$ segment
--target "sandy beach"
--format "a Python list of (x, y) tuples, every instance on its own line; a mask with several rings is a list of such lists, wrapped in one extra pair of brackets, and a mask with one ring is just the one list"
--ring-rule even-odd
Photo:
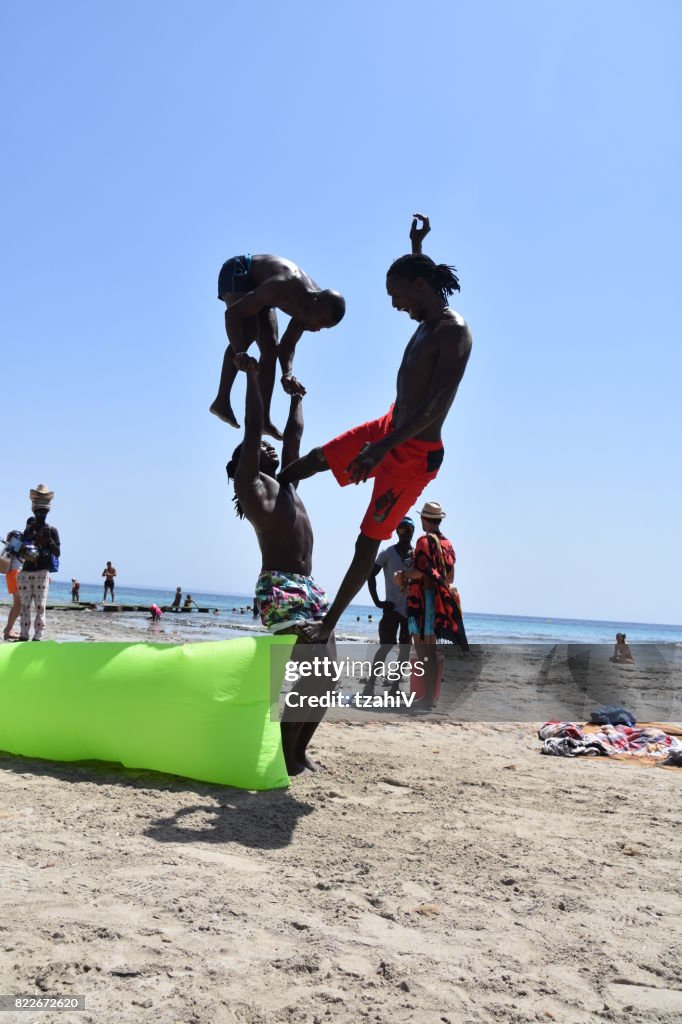
[[(322, 726), (314, 750), (330, 771), (294, 780), (289, 790), (255, 794), (102, 763), (56, 764), (0, 754), (0, 819), (4, 828), (0, 992), (18, 995), (85, 995), (85, 1012), (3, 1013), (3, 1020), (108, 1024), (146, 1021), (251, 1024), (373, 1021), (466, 1024), (491, 1021), (557, 1021), (569, 1024), (600, 1020), (678, 1022), (682, 1013), (682, 964), (680, 960), (679, 771), (606, 760), (543, 758), (536, 732), (545, 710), (533, 721), (482, 721), (483, 716), (527, 718), (529, 684), (555, 705), (554, 683), (577, 678), (570, 658), (558, 647), (548, 662), (547, 652), (521, 651), (512, 664), (504, 650), (478, 650), (472, 659), (449, 660), (438, 713), (427, 717), (335, 711)], [(635, 665), (627, 680), (631, 695), (646, 688), (651, 707), (670, 708), (680, 689), (675, 650)], [(47, 621), (52, 636), (134, 640), (111, 615), (95, 620), (53, 611)]]
[[(72, 609), (68, 606), (63, 609), (51, 609), (47, 611), (45, 638), (65, 642), (75, 641), (152, 642), (176, 643), (196, 641), (203, 639), (216, 639), (214, 633), (216, 626), (213, 615), (165, 615), (159, 623), (153, 623), (147, 613), (130, 613), (92, 609)], [(0, 619), (6, 620), (8, 606), (0, 606)], [(226, 635), (234, 635), (233, 631), (225, 629)], [(19, 630), (18, 622), (14, 632)]]

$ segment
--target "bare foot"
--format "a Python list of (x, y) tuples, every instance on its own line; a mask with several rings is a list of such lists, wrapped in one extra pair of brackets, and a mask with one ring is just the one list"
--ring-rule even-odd
[(296, 777), (296, 776), (312, 774), (312, 769), (306, 765), (285, 754), (285, 761), (287, 772), (290, 777)]
[(277, 440), (283, 440), (283, 433), (270, 421), (264, 424), (263, 430), (263, 434), (270, 436)]
[(216, 399), (210, 407), (209, 412), (216, 416), (222, 421), (233, 427), (239, 429), (240, 425), (237, 420), (229, 404), (225, 405), (219, 404)]
[(328, 771), (328, 768), (320, 762), (318, 762), (309, 757), (305, 751), (299, 751), (297, 754), (298, 761), (303, 764), (305, 768), (311, 772), (324, 772)]

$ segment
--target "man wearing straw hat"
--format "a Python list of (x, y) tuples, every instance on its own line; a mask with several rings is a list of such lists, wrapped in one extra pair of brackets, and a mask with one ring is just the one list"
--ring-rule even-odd
[(58, 530), (47, 523), (47, 517), (54, 494), (45, 484), (38, 484), (36, 488), (30, 490), (30, 498), (35, 520), (24, 532), (25, 545), (34, 545), (38, 552), (35, 556), (24, 560), (23, 568), (17, 579), (21, 601), (21, 614), (20, 641), (29, 641), (31, 606), (35, 602), (34, 641), (42, 640), (45, 626), (45, 612), (50, 579), (50, 571), (54, 571), (54, 560), (60, 557), (60, 540)]

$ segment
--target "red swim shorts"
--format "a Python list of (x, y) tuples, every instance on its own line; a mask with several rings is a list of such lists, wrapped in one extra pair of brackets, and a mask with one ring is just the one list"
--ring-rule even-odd
[(18, 591), (18, 584), (17, 579), (20, 570), (16, 569), (15, 570), (11, 570), (6, 573), (6, 584), (9, 595), (15, 595)]
[[(410, 510), (429, 482), (434, 480), (443, 461), (444, 449), (441, 441), (427, 442), (412, 439), (394, 447), (370, 475), (375, 481), (370, 503), (360, 528), (364, 535), (376, 540), (388, 540), (400, 521)], [(348, 431), (323, 446), (324, 455), (336, 479), (342, 487), (351, 483), (346, 468), (367, 443), (373, 443), (386, 437), (391, 431), (392, 408), (385, 416)]]

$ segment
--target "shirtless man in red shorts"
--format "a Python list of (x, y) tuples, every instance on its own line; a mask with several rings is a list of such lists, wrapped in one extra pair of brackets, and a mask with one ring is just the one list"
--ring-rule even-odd
[(386, 285), (393, 306), (420, 324), (407, 345), (398, 373), (396, 401), (385, 416), (350, 430), (285, 467), (279, 478), (281, 483), (301, 480), (330, 468), (341, 486), (374, 478), (372, 497), (356, 541), (354, 557), (332, 605), (322, 621), (302, 627), (310, 642), (325, 642), (341, 615), (370, 575), (381, 540), (387, 540), (427, 486), (435, 478), (443, 460), (442, 425), (450, 409), (466, 367), (472, 344), (470, 331), (464, 319), (447, 305), (448, 296), (460, 287), (452, 267), (435, 263), (421, 252), (421, 241), (429, 229), (428, 219), (415, 214), (411, 234), (413, 253), (396, 260), (388, 270)]

